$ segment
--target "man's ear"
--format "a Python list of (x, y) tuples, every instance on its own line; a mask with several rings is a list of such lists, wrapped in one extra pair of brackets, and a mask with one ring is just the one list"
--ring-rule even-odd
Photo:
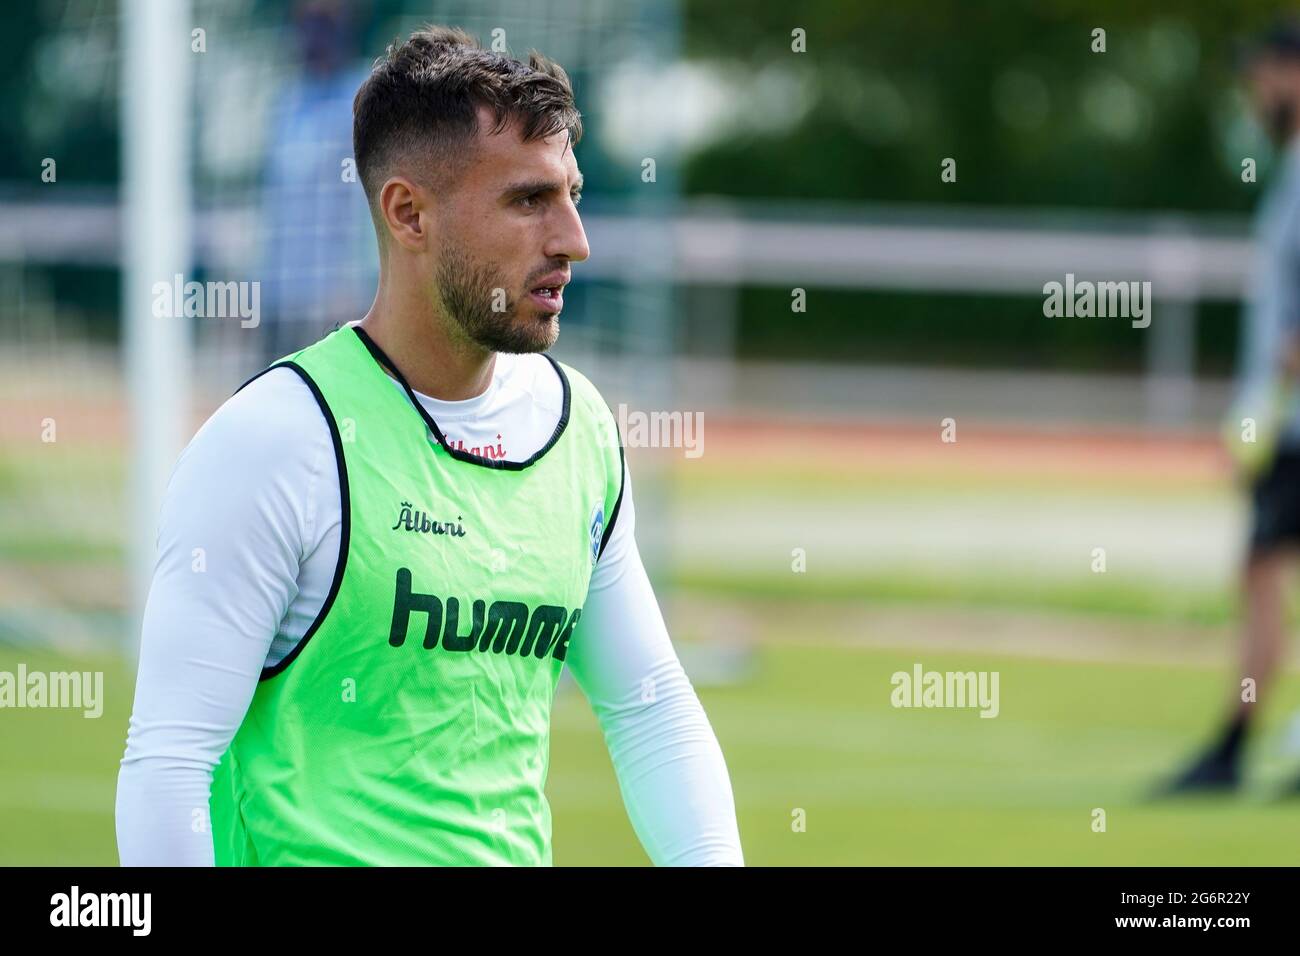
[(383, 223), (396, 243), (412, 251), (421, 251), (426, 247), (428, 238), (427, 217), (422, 217), (421, 212), (428, 212), (426, 204), (427, 200), (425, 191), (405, 177), (395, 176), (388, 179), (381, 188), (379, 196), (379, 209)]

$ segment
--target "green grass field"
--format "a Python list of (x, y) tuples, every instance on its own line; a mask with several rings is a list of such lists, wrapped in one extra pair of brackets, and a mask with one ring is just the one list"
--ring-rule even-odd
[[(679, 466), (667, 521), (675, 549), (659, 585), (671, 633), (684, 655), (707, 634), (753, 643), (758, 668), (743, 684), (697, 687), (727, 757), (749, 864), (1296, 864), (1300, 849), (1300, 799), (1274, 799), (1300, 772), (1300, 757), (1282, 746), (1300, 691), (1294, 672), (1269, 692), (1251, 752), (1251, 785), (1238, 797), (1150, 805), (1142, 795), (1212, 732), (1222, 710), (1235, 605), (1230, 574), (1239, 518), (1228, 486), (1208, 479), (1171, 480), (1185, 471), (1178, 462), (1147, 472), (1121, 454), (1080, 459), (1106, 468), (1066, 475), (1016, 459), (989, 471), (993, 453), (961, 470), (943, 460), (897, 465), (893, 453), (865, 454), (829, 470), (799, 458), (731, 457), (715, 435), (711, 457)], [(0, 710), (0, 864), (116, 864), (113, 805), (134, 680), (116, 656), (90, 657), (49, 647), (107, 647), (123, 638), (123, 450), (73, 437), (55, 447), (11, 442), (0, 460), (0, 670), (104, 670), (107, 703), (99, 720), (58, 710)], [(569, 684), (556, 701), (550, 783), (556, 864), (646, 864), (623, 807), (600, 731), (582, 696)], [(930, 670), (996, 670), (1000, 675), (1000, 715), (982, 720), (974, 710), (894, 709), (889, 676), (918, 662)], [(1109, 573), (1090, 573), (1090, 550), (1108, 548)], [(808, 573), (791, 573), (791, 548), (807, 548)], [(1106, 832), (1092, 830), (1097, 808), (1106, 811)], [(802, 833), (791, 825), (797, 810), (807, 819)]]
[[(1279, 692), (1259, 739), (1251, 787), (1239, 797), (1146, 805), (1144, 789), (1208, 729), (1223, 690), (1221, 674), (1211, 668), (1063, 661), (810, 643), (762, 643), (755, 677), (741, 685), (700, 690), (731, 771), (747, 862), (752, 865), (950, 864), (1295, 865), (1300, 851), (1300, 799), (1276, 801), (1272, 794), (1299, 769), (1275, 752), (1279, 724), (1300, 702), (1295, 682)], [(0, 865), (115, 865), (113, 810), (116, 773), (131, 703), (131, 677), (112, 659), (73, 659), (7, 648), (0, 651), (0, 669), (104, 669), (107, 703), (101, 719), (55, 710), (8, 710), (0, 751)], [(554, 858), (557, 865), (647, 864), (625, 813), (598, 726), (581, 695), (569, 686), (556, 703), (549, 793), (554, 815)], [(919, 661), (929, 670), (998, 670), (1001, 714), (986, 720), (972, 710), (898, 710), (889, 705), (890, 675)], [(1091, 829), (1095, 807), (1106, 812), (1106, 833)], [(796, 833), (791, 818), (803, 810), (807, 829)]]

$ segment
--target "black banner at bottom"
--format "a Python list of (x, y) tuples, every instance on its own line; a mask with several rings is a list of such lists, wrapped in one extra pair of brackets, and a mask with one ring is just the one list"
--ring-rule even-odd
[(207, 944), (227, 936), (337, 943), (350, 938), (374, 941), (376, 932), (428, 934), (431, 919), (483, 917), (490, 921), (470, 924), (506, 935), (525, 931), (521, 920), (539, 917), (609, 918), (636, 937), (667, 924), (692, 935), (762, 933), (802, 927), (801, 932), (920, 933), (927, 939), (1035, 940), (1045, 931), (1066, 938), (1129, 935), (1150, 940), (1198, 936), (1227, 942), (1258, 931), (1294, 928), (1294, 869), (1135, 868), (1131, 869), (751, 868), (714, 871), (595, 870), (302, 869), (233, 870), (68, 868), (0, 869), (0, 929), (8, 941), (34, 934), (108, 939), (151, 938)]

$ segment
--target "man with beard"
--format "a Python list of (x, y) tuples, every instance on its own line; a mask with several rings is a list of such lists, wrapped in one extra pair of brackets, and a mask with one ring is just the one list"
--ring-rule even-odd
[[(1218, 737), (1178, 775), (1158, 790), (1158, 795), (1228, 792), (1241, 786), (1243, 749), (1258, 710), (1280, 674), (1286, 651), (1286, 592), (1300, 538), (1300, 393), (1295, 386), (1300, 373), (1300, 135), (1300, 25), (1290, 22), (1278, 24), (1249, 51), (1245, 64), (1253, 107), (1279, 152), (1274, 182), (1258, 208), (1255, 224), (1255, 262), (1244, 320), (1239, 397), (1226, 424), (1229, 446), (1237, 455), (1241, 479), (1250, 489), (1252, 524), (1241, 581), (1244, 617), (1239, 654), (1240, 672), (1233, 675), (1224, 723)], [(1291, 790), (1300, 793), (1300, 780)]]
[(428, 28), (389, 48), (354, 99), (354, 154), (378, 235), (381, 279), (370, 312), (257, 374), (215, 413), (183, 452), (169, 484), (160, 522), (158, 563), (146, 607), (137, 692), (116, 800), (119, 850), (123, 865), (550, 865), (551, 811), (545, 795), (552, 700), (566, 662), (599, 719), (631, 821), (652, 862), (662, 865), (743, 865), (729, 776), (718, 742), (674, 651), (634, 542), (632, 496), (615, 417), (586, 377), (544, 354), (558, 336), (563, 289), (589, 250), (577, 209), (583, 182), (572, 150), (583, 132), (567, 75), (537, 52), (525, 64), (487, 50), (459, 29)]

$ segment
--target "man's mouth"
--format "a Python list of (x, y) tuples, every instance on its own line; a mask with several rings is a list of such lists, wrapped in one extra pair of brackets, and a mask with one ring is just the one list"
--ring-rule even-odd
[(538, 307), (557, 314), (562, 310), (563, 302), (561, 291), (559, 287), (540, 287), (530, 292), (530, 298)]
[(540, 309), (557, 314), (563, 309), (563, 299), (562, 294), (565, 284), (564, 280), (554, 277), (547, 277), (547, 282), (530, 290), (530, 298)]

